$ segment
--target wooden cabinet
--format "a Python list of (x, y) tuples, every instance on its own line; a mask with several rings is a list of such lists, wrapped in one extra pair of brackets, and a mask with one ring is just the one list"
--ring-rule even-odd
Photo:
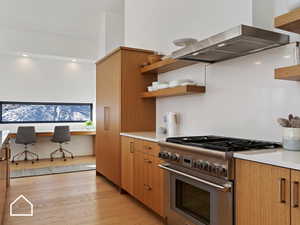
[[(141, 140), (124, 137), (122, 137), (122, 188), (154, 211), (161, 216), (164, 217), (163, 197), (164, 195), (164, 172), (157, 166), (161, 161), (158, 157), (159, 147), (157, 143), (150, 142)], [(133, 154), (129, 155), (130, 148), (133, 148)], [(133, 185), (133, 189), (129, 188), (131, 183)], [(129, 168), (133, 168), (133, 172)]]
[(236, 187), (235, 191), (236, 195), (235, 197), (236, 201), (236, 225), (290, 225), (290, 170), (288, 169), (242, 160), (236, 160)]
[(299, 200), (300, 194), (300, 171), (293, 170), (244, 160), (236, 160), (236, 185), (235, 189), (236, 209), (236, 225), (300, 225), (300, 216)]
[(122, 139), (122, 149), (121, 153), (122, 157), (121, 176), (121, 185), (124, 190), (133, 195), (133, 185), (134, 165), (134, 138), (124, 137)]
[(151, 51), (121, 47), (116, 50), (96, 63), (96, 145), (95, 154), (96, 152), (96, 168), (97, 172), (103, 175), (117, 185), (121, 186), (121, 143), (119, 134), (122, 132), (139, 131), (150, 131), (155, 130), (155, 100), (144, 100), (140, 98), (140, 93), (146, 89), (151, 83), (157, 79), (157, 75), (149, 76), (142, 76), (140, 70), (140, 65), (147, 61), (147, 56), (154, 53)]
[(291, 170), (291, 182), (292, 189), (291, 187), (292, 192), (291, 197), (292, 197), (291, 204), (291, 225), (299, 225), (300, 223), (300, 183), (300, 171)]
[(8, 160), (10, 153), (10, 149), (8, 143), (7, 143), (1, 148), (0, 153), (0, 224), (3, 224), (4, 215), (5, 211), (6, 203), (6, 198), (7, 190), (9, 183), (9, 173)]

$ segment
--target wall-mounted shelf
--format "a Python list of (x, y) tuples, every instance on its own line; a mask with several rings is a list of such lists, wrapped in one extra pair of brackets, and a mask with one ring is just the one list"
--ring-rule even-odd
[(275, 79), (289, 80), (296, 81), (300, 81), (300, 65), (296, 65), (294, 66), (284, 67), (275, 69)]
[(178, 69), (198, 63), (199, 62), (194, 61), (184, 60), (179, 60), (171, 58), (168, 58), (155, 63), (145, 66), (141, 68), (141, 73), (144, 74), (152, 74), (163, 73), (171, 71)]
[(274, 23), (276, 28), (300, 34), (300, 8), (298, 9), (296, 9), (290, 12), (277, 17), (275, 19)]
[(150, 92), (146, 92), (142, 93), (142, 98), (152, 98), (163, 97), (172, 96), (189, 95), (194, 94), (205, 93), (206, 88), (204, 86), (188, 85), (186, 86), (180, 86), (172, 88), (168, 88)]

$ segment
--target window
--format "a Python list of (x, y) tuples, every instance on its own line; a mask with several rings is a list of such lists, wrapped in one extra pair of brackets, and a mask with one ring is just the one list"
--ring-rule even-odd
[(40, 103), (18, 102), (0, 102), (1, 118), (0, 123), (48, 123), (71, 122), (84, 122), (92, 119), (92, 104), (74, 103)]

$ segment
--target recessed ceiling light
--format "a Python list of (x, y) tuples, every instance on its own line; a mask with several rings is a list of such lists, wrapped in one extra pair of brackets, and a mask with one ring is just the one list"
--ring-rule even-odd
[(286, 55), (282, 57), (289, 59), (287, 58), (291, 58), (291, 55)]
[(22, 56), (24, 57), (28, 57), (29, 55), (25, 53), (23, 53)]
[(77, 59), (72, 59), (72, 62), (77, 62)]
[(263, 63), (261, 61), (257, 61), (253, 63), (256, 65), (261, 65)]

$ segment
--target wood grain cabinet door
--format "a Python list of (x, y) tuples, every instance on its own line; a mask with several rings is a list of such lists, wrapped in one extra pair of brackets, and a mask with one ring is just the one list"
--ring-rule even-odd
[(147, 176), (146, 178), (147, 171), (145, 165), (146, 165), (144, 159), (145, 161), (145, 155), (143, 152), (143, 142), (139, 140), (136, 140), (135, 144), (134, 161), (134, 178), (133, 193), (134, 197), (135, 197), (142, 202), (145, 202), (145, 187), (147, 180)]
[(300, 223), (300, 171), (298, 171), (292, 170), (291, 175), (291, 187), (292, 195), (291, 193), (292, 198), (291, 203), (291, 225), (299, 225)]
[(236, 185), (235, 190), (236, 196), (235, 195), (236, 206), (236, 225), (290, 225), (290, 183), (291, 185), (290, 176), (290, 169), (282, 168), (263, 164), (242, 160), (236, 160)]
[(133, 189), (134, 169), (134, 148), (135, 140), (132, 138), (126, 137), (122, 137), (121, 140), (121, 167), (121, 184), (122, 188), (132, 195), (133, 195)]
[(114, 183), (119, 186), (121, 185), (121, 155), (120, 151), (121, 145), (120, 141), (121, 123), (121, 52), (115, 54), (108, 59), (98, 64), (96, 68), (97, 72), (96, 79), (97, 86), (96, 95), (96, 115), (97, 119), (96, 126), (97, 131), (96, 134), (96, 168), (98, 172), (102, 174)]
[(164, 217), (164, 209), (163, 205), (164, 201), (164, 171), (157, 166), (162, 162), (158, 157), (153, 157), (152, 155), (149, 159), (151, 160), (151, 164), (150, 162), (148, 168), (149, 169), (148, 176), (148, 182), (150, 187), (149, 194), (149, 207), (153, 209), (156, 213), (163, 217)]

